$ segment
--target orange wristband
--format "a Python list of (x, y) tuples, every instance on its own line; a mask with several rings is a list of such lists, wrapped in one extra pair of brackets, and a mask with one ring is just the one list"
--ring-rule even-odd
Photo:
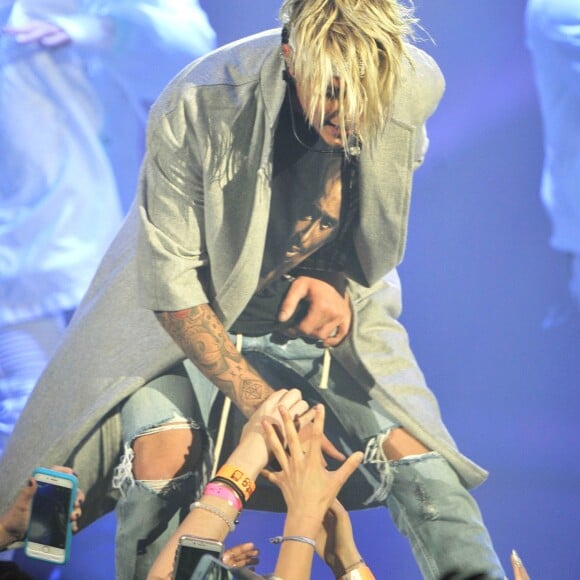
[(230, 482), (241, 492), (245, 499), (247, 502), (255, 490), (256, 486), (254, 481), (241, 470), (235, 466), (230, 464), (225, 464), (220, 468), (216, 474), (216, 477), (222, 478)]
[(349, 572), (339, 577), (339, 580), (375, 580), (375, 577), (368, 566), (363, 563), (362, 565), (349, 571)]

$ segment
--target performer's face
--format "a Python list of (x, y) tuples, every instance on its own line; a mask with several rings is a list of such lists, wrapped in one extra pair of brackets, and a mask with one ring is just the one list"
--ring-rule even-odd
[[(339, 79), (335, 78), (332, 83), (327, 88), (327, 92), (325, 98), (324, 110), (322, 115), (319, 107), (315, 110), (312, 126), (326, 144), (332, 147), (342, 147), (343, 143), (340, 129), (339, 114), (340, 113), (338, 96), (339, 90)], [(299, 103), (303, 113), (309, 110), (310, 102), (313, 96), (306, 93), (301, 85), (300, 81), (295, 77), (291, 61), (292, 50), (288, 44), (282, 44), (282, 53), (286, 63), (287, 70), (294, 80)], [(349, 133), (348, 127), (346, 133), (348, 139)]]
[[(339, 80), (335, 79), (332, 86), (328, 87), (325, 99), (324, 111), (322, 117), (319, 108), (315, 112), (312, 127), (320, 136), (325, 143), (333, 147), (339, 147), (343, 146), (339, 122), (339, 101), (337, 97), (339, 89)], [(303, 90), (297, 81), (296, 89), (299, 102), (303, 111), (307, 111), (310, 103), (310, 97)]]

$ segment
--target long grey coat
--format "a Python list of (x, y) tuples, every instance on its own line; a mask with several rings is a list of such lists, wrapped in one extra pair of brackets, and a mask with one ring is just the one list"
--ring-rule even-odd
[[(184, 190), (183, 202), (167, 225), (190, 251), (180, 266), (162, 255), (169, 249), (156, 240), (147, 219), (147, 208), (134, 206), (104, 260), (63, 341), (35, 389), (8, 446), (0, 470), (0, 510), (4, 509), (35, 466), (71, 462), (87, 495), (82, 522), (86, 525), (112, 508), (111, 474), (121, 450), (119, 404), (145, 383), (185, 356), (158, 323), (151, 309), (181, 309), (209, 300), (227, 327), (233, 322), (252, 294), (258, 278), (268, 218), (273, 132), (284, 95), (283, 64), (279, 52), (279, 31), (271, 31), (229, 45), (193, 63), (179, 75), (160, 98), (150, 117), (148, 152), (139, 188), (162, 197), (170, 182)], [(375, 142), (364, 147), (361, 156), (360, 225), (355, 234), (355, 244), (362, 272), (353, 273), (349, 288), (355, 312), (352, 335), (331, 352), (381, 406), (427, 446), (445, 456), (468, 486), (479, 485), (487, 473), (459, 453), (442, 423), (436, 401), (428, 388), (409, 348), (406, 333), (396, 319), (400, 309), (400, 289), (394, 269), (403, 257), (413, 170), (420, 164), (426, 149), (425, 121), (437, 105), (445, 86), (441, 73), (430, 57), (414, 47), (408, 47), (415, 66), (408, 66), (395, 103), (392, 120)], [(151, 256), (141, 252), (141, 278), (137, 278), (137, 238), (146, 235), (153, 239)], [(172, 155), (169, 181), (163, 184), (156, 169), (164, 155)], [(210, 279), (202, 283), (197, 272), (209, 269)], [(148, 259), (156, 263), (147, 276)]]

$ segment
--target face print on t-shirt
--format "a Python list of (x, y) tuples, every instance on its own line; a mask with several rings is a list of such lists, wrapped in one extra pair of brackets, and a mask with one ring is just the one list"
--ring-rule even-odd
[(285, 245), (286, 247), (282, 267), (286, 269), (295, 267), (298, 263), (318, 249), (332, 237), (338, 227), (341, 209), (341, 184), (340, 161), (336, 159), (333, 164), (327, 167), (323, 180), (323, 189), (319, 195), (307, 196), (303, 203), (294, 208), (296, 219), (293, 230)]
[(268, 230), (260, 286), (264, 285), (291, 270), (306, 258), (332, 239), (337, 233), (341, 214), (342, 192), (341, 168), (342, 164), (342, 153), (324, 153), (308, 150), (284, 139), (278, 139), (276, 143), (275, 162), (275, 173), (272, 185), (272, 197)]

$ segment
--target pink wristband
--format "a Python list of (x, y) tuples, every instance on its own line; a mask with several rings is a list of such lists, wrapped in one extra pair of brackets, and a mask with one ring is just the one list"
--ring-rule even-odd
[(225, 500), (240, 513), (242, 510), (242, 503), (238, 495), (230, 488), (228, 486), (217, 483), (208, 483), (204, 490), (204, 495), (218, 497)]

